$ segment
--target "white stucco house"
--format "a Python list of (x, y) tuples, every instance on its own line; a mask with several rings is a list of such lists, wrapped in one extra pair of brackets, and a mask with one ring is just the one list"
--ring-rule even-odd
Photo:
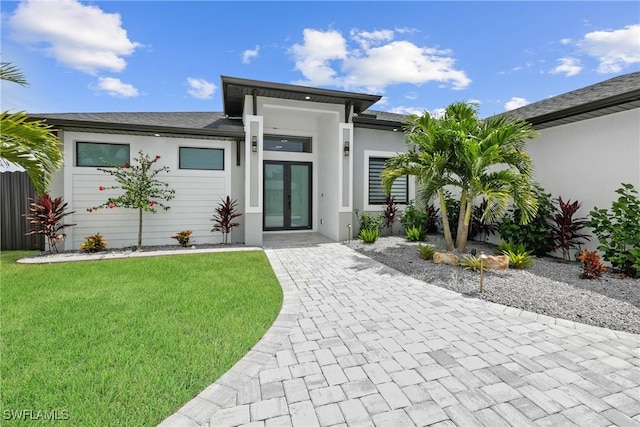
[[(111, 177), (95, 169), (106, 161), (118, 164), (132, 161), (139, 151), (160, 156), (159, 166), (169, 166), (171, 172), (163, 177), (176, 192), (168, 211), (145, 215), (144, 245), (175, 244), (170, 235), (189, 228), (196, 243), (220, 243), (222, 235), (211, 232), (214, 209), (226, 194), (238, 200), (241, 226), (232, 231), (232, 241), (261, 246), (264, 234), (275, 233), (316, 232), (336, 241), (346, 240), (357, 221), (353, 211), (381, 211), (385, 196), (380, 185), (380, 172), (386, 159), (406, 149), (402, 131), (403, 116), (371, 109), (381, 96), (323, 89), (222, 76), (223, 112), (139, 113), (70, 113), (33, 115), (56, 127), (64, 147), (64, 167), (54, 178), (50, 194), (63, 197), (75, 213), (68, 220), (78, 225), (67, 229), (66, 249), (78, 248), (86, 235), (101, 232), (111, 247), (133, 246), (137, 236), (137, 212), (121, 209), (87, 212), (87, 208), (103, 203), (107, 194), (98, 190), (99, 185), (109, 186)], [(517, 118), (531, 121), (542, 135), (528, 145), (536, 168), (536, 179), (552, 194), (582, 201), (586, 213), (593, 206), (609, 206), (621, 181), (640, 186), (640, 72), (614, 78), (596, 85), (535, 103), (511, 112)], [(411, 179), (398, 179), (392, 192), (401, 206), (414, 197), (415, 189)]]

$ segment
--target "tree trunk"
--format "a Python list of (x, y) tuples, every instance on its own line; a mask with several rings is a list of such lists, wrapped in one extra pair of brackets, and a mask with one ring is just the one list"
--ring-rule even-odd
[(444, 196), (444, 192), (442, 188), (438, 190), (440, 204), (440, 208), (442, 217), (443, 233), (444, 231), (445, 244), (447, 251), (453, 251), (454, 247), (453, 239), (451, 233), (450, 226), (447, 214), (447, 210)]
[(137, 249), (139, 251), (141, 250), (142, 244), (142, 226), (143, 222), (142, 215), (142, 208), (139, 208), (138, 234)]
[(467, 201), (466, 204), (466, 210), (463, 222), (463, 226), (461, 230), (459, 229), (457, 237), (458, 243), (457, 248), (458, 252), (462, 253), (466, 251), (466, 247), (468, 236), (471, 215), (472, 209), (472, 201)]
[(466, 200), (467, 196), (467, 190), (462, 190), (460, 198), (459, 211), (457, 228), (456, 239), (456, 247), (460, 246), (461, 238), (461, 234), (464, 227), (464, 218), (466, 214), (467, 208), (467, 204)]

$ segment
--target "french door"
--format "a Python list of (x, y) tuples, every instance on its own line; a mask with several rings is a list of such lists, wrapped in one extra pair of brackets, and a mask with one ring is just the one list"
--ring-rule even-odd
[(264, 231), (281, 230), (312, 229), (312, 207), (311, 203), (312, 185), (312, 164), (303, 162), (264, 161), (264, 185), (263, 190), (264, 200), (263, 227)]

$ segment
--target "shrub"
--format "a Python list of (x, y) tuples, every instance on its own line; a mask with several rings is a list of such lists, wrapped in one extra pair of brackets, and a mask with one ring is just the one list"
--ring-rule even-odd
[(392, 232), (393, 223), (398, 219), (398, 210), (397, 205), (395, 202), (395, 196), (387, 196), (385, 200), (385, 204), (384, 209), (382, 215), (383, 222), (383, 226), (387, 228), (389, 234), (393, 233)]
[(584, 249), (577, 258), (578, 260), (582, 261), (582, 266), (583, 268), (580, 277), (584, 279), (594, 279), (600, 277), (602, 273), (606, 271), (606, 267), (600, 260), (600, 256), (595, 250), (591, 251), (588, 249)]
[(426, 218), (424, 222), (424, 226), (423, 227), (427, 233), (434, 234), (438, 232), (438, 225), (441, 221), (439, 216), (440, 210), (433, 204), (428, 204), (426, 211)]
[(60, 197), (53, 199), (46, 193), (41, 196), (37, 196), (32, 202), (29, 207), (29, 213), (23, 216), (36, 228), (25, 235), (39, 234), (43, 234), (48, 240), (50, 251), (54, 253), (58, 252), (57, 244), (64, 241), (65, 235), (61, 230), (76, 224), (64, 224), (62, 219), (66, 216), (75, 212), (65, 212), (68, 204)]
[(424, 259), (425, 260), (430, 260), (434, 257), (433, 256), (437, 249), (437, 247), (431, 244), (423, 245), (419, 243), (418, 246), (419, 254), (420, 258)]
[(414, 202), (412, 199), (407, 205), (400, 218), (400, 222), (407, 231), (408, 228), (415, 227), (417, 228), (422, 226), (426, 219), (426, 215), (416, 207)]
[(181, 246), (186, 247), (188, 246), (191, 240), (191, 236), (192, 232), (191, 230), (184, 230), (177, 233), (173, 236), (170, 238), (176, 239)]
[(531, 258), (531, 254), (526, 251), (520, 252), (508, 251), (504, 251), (503, 254), (509, 257), (509, 267), (517, 269), (524, 269), (531, 266), (535, 263)]
[(478, 235), (482, 234), (485, 241), (489, 235), (494, 235), (499, 229), (499, 225), (497, 222), (485, 223), (482, 219), (488, 205), (488, 200), (485, 197), (479, 205), (472, 208), (471, 220), (469, 232), (469, 237), (473, 239)]
[(536, 216), (527, 224), (520, 224), (519, 220), (520, 216), (520, 209), (511, 209), (508, 214), (504, 217), (499, 227), (499, 231), (502, 239), (506, 241), (523, 244), (529, 252), (538, 256), (544, 256), (551, 250), (552, 244), (549, 237), (549, 225), (547, 222), (552, 207), (550, 199), (550, 194), (544, 192), (540, 186), (536, 186), (535, 191), (538, 202), (538, 210)]
[(383, 217), (382, 213), (379, 213), (376, 217), (366, 212), (362, 212), (360, 216), (359, 210), (355, 209), (355, 213), (359, 221), (359, 230), (376, 230), (380, 231), (381, 225), (382, 227)]
[(237, 199), (233, 200), (227, 195), (226, 199), (222, 199), (215, 211), (214, 217), (210, 220), (214, 222), (214, 226), (211, 231), (213, 232), (220, 231), (223, 235), (223, 244), (228, 244), (228, 236), (233, 228), (239, 226), (239, 223), (232, 221), (236, 218), (241, 216), (242, 214), (237, 211)]
[(620, 195), (617, 201), (612, 202), (611, 210), (594, 208), (590, 213), (590, 217), (586, 225), (593, 228), (594, 233), (598, 238), (600, 243), (599, 250), (603, 252), (603, 258), (610, 262), (612, 266), (633, 277), (637, 277), (640, 272), (640, 202), (638, 194), (633, 185), (623, 183), (621, 188), (615, 191)]
[(107, 241), (105, 241), (100, 233), (97, 233), (93, 235), (85, 236), (85, 241), (81, 244), (80, 249), (81, 252), (86, 252), (93, 253), (102, 251), (106, 249), (107, 245)]
[(460, 264), (465, 270), (472, 270), (478, 272), (480, 272), (482, 260), (474, 255), (467, 255), (461, 259)]
[(406, 239), (413, 242), (418, 241), (422, 241), (426, 239), (426, 234), (424, 230), (424, 229), (417, 227), (411, 227), (407, 229), (406, 230)]
[(506, 252), (510, 252), (519, 253), (528, 252), (526, 247), (524, 244), (511, 242), (512, 241), (502, 241), (494, 251), (495, 254), (501, 255)]
[(581, 240), (590, 240), (589, 235), (579, 232), (586, 227), (587, 218), (574, 218), (573, 216), (582, 205), (577, 201), (571, 202), (570, 200), (564, 201), (561, 196), (558, 199), (558, 207), (553, 206), (553, 212), (551, 216), (550, 233), (550, 237), (553, 243), (553, 249), (557, 250), (561, 248), (564, 260), (570, 260), (569, 250), (580, 246)]
[(452, 238), (455, 241), (457, 237), (457, 230), (460, 212), (460, 200), (455, 198), (450, 191), (445, 191), (444, 194), (445, 200), (445, 204), (447, 211), (447, 217), (449, 221)]
[(359, 237), (366, 243), (374, 243), (379, 237), (380, 233), (378, 228), (373, 228), (375, 229), (361, 229), (360, 232)]

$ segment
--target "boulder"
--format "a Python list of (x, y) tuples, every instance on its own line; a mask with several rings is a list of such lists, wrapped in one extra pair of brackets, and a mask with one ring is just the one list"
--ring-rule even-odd
[(509, 257), (506, 255), (489, 255), (485, 261), (484, 260), (483, 268), (487, 269), (500, 270), (504, 270), (508, 269), (509, 265)]
[(458, 266), (460, 262), (460, 258), (456, 255), (451, 253), (441, 252), (435, 252), (433, 256), (433, 262), (436, 264), (444, 264)]

